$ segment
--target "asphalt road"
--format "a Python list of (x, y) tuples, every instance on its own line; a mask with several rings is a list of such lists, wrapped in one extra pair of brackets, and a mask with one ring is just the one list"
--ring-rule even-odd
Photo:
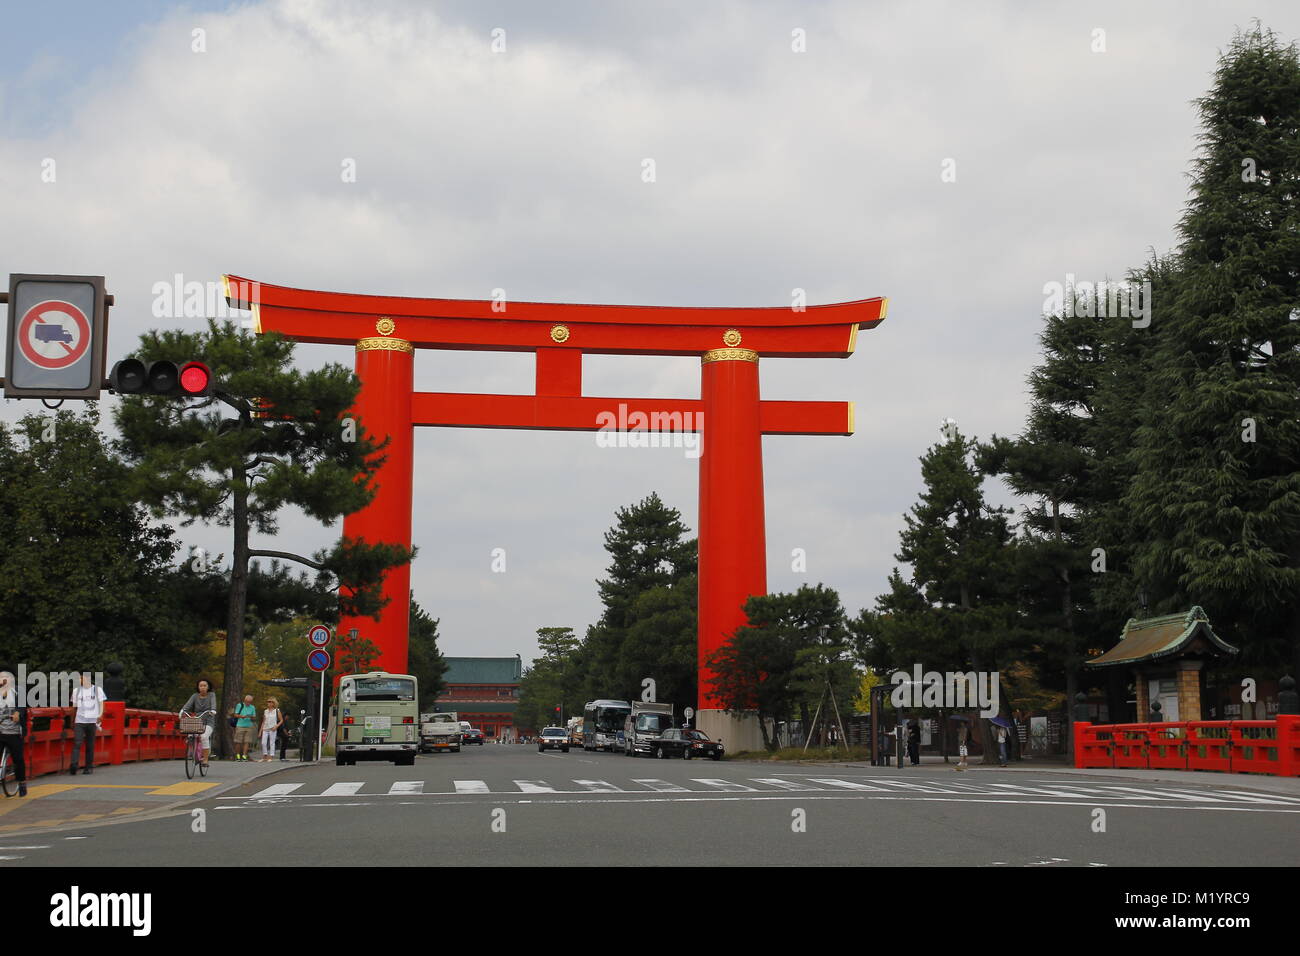
[(0, 840), (0, 866), (321, 865), (702, 865), (1284, 866), (1293, 864), (1300, 797), (1257, 789), (1236, 777), (1211, 786), (1050, 773), (830, 767), (734, 761), (633, 759), (620, 754), (537, 752), (535, 747), (490, 745), (419, 757), (414, 768), (381, 763), (298, 765), (167, 816)]

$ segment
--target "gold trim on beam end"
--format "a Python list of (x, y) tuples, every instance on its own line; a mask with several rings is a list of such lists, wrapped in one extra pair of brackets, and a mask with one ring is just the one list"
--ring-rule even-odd
[(879, 321), (883, 321), (887, 317), (889, 302), (890, 301), (888, 297), (883, 297), (879, 317)]
[(386, 337), (368, 337), (359, 340), (356, 344), (357, 351), (380, 350), (388, 350), (407, 353), (413, 353), (414, 349), (410, 342), (396, 338)]
[(859, 329), (859, 325), (855, 323), (851, 325), (849, 339), (846, 351), (850, 355), (854, 353), (856, 345)]
[(702, 356), (702, 364), (707, 364), (719, 361), (745, 361), (757, 364), (759, 357), (758, 352), (749, 349), (739, 348), (722, 348), (707, 351)]
[(262, 334), (263, 330), (260, 314), (260, 303), (254, 302), (250, 304), (253, 315), (253, 328), (256, 334)]
[(851, 401), (847, 403), (847, 435), (853, 435), (855, 431), (855, 403)]

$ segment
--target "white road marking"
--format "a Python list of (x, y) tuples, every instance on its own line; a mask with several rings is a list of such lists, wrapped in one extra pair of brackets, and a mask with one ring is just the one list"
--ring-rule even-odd
[(998, 793), (1003, 791), (1016, 794), (1070, 797), (1083, 800), (1096, 799), (1100, 796), (1107, 796), (1123, 798), (1124, 794), (1099, 795), (1094, 793), (1081, 792), (1049, 787), (1028, 787), (1017, 784), (990, 783), (990, 787), (997, 788)]
[(1219, 790), (1209, 792), (1234, 800), (1245, 802), (1293, 805), (1300, 804), (1300, 799), (1278, 794), (1250, 794), (1238, 792)]
[(734, 782), (720, 779), (708, 778), (691, 778), (695, 782), (727, 792), (756, 792), (755, 788)]
[(625, 792), (622, 789), (602, 780), (592, 780), (576, 779), (572, 781), (590, 792)]
[(291, 794), (301, 788), (305, 784), (301, 783), (288, 783), (274, 784), (259, 792), (253, 795), (252, 798), (276, 797)]
[(388, 792), (390, 795), (419, 794), (423, 793), (424, 781), (420, 781), (397, 781), (392, 784)]
[(0, 851), (27, 850), (34, 850), (50, 848), (50, 845), (34, 845), (30, 846), (4, 846), (0, 847)]
[(364, 785), (364, 782), (339, 782), (331, 785), (319, 795), (324, 797), (343, 796), (350, 796), (354, 795), (360, 791)]
[(884, 792), (885, 788), (862, 783), (833, 778), (824, 778), (814, 777), (809, 779), (813, 782), (826, 784), (832, 786), (848, 789), (862, 791), (877, 791)]
[(789, 781), (776, 778), (749, 778), (751, 782), (756, 782), (771, 787), (775, 789), (793, 791), (817, 791), (825, 788), (810, 785), (797, 781)]
[(883, 784), (886, 788), (895, 787), (910, 793), (947, 794), (958, 794), (963, 791), (953, 789), (935, 784), (923, 784), (906, 781), (887, 779), (872, 779), (872, 783)]
[(513, 782), (522, 793), (552, 793), (557, 792), (554, 788), (550, 786), (544, 781), (514, 780)]
[(1114, 793), (1122, 797), (1126, 792), (1143, 797), (1154, 797), (1164, 799), (1172, 799), (1202, 802), (1221, 803), (1228, 802), (1224, 798), (1208, 796), (1201, 794), (1188, 794), (1170, 790), (1162, 790), (1138, 788), (1121, 786), (1106, 786), (1098, 788), (1109, 794)]
[(686, 788), (670, 782), (658, 779), (648, 779), (634, 778), (633, 782), (641, 785), (651, 790), (659, 792), (691, 792)]
[(475, 793), (487, 793), (491, 792), (485, 782), (480, 780), (456, 780), (454, 783), (456, 793), (460, 794)]

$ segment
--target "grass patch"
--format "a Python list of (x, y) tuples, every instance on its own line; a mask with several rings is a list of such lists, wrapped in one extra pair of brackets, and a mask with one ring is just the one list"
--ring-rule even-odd
[(745, 751), (728, 754), (725, 759), (746, 760), (794, 761), (869, 762), (871, 755), (869, 747), (816, 747), (810, 746), (806, 751), (801, 747), (782, 748), (774, 752), (764, 751)]

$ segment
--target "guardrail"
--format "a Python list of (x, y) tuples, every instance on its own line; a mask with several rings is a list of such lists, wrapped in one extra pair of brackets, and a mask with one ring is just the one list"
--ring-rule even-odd
[[(171, 712), (129, 708), (122, 702), (105, 702), (101, 725), (95, 740), (95, 766), (114, 765), (131, 762), (183, 758), (185, 738), (179, 735), (177, 714)], [(28, 709), (31, 729), (24, 747), (29, 777), (60, 772), (69, 769), (74, 739), (75, 710), (71, 708), (42, 707)], [(80, 765), (85, 766), (85, 756), (83, 752)]]
[(1300, 715), (1280, 715), (1274, 720), (1195, 721), (1098, 725), (1082, 722), (1074, 722), (1075, 766), (1081, 768), (1171, 769), (1263, 774), (1289, 777), (1300, 776)]

